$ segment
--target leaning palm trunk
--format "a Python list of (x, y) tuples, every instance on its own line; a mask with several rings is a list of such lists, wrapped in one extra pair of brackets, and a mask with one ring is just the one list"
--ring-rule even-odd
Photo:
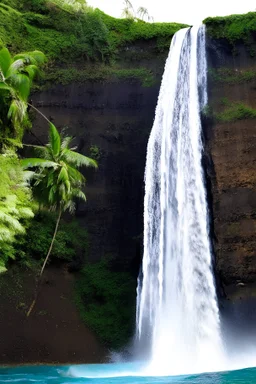
[(27, 313), (27, 318), (30, 315), (36, 303), (38, 296), (41, 284), (42, 277), (45, 267), (47, 263), (52, 250), (53, 245), (55, 240), (59, 225), (61, 216), (62, 214), (62, 210), (60, 209), (56, 224), (54, 233), (52, 239), (47, 255), (45, 259), (38, 278), (35, 290), (35, 294), (34, 299)]

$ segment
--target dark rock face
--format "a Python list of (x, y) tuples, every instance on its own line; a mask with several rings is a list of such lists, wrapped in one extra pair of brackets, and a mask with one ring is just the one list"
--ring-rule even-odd
[[(117, 82), (74, 84), (67, 86), (55, 85), (51, 89), (35, 94), (32, 102), (55, 123), (57, 127), (68, 127), (67, 132), (73, 134), (76, 138), (79, 151), (93, 157), (90, 148), (96, 147), (98, 154), (99, 171), (85, 170), (87, 181), (86, 191), (88, 202), (78, 206), (77, 215), (89, 231), (91, 246), (89, 260), (97, 260), (106, 255), (112, 255), (124, 266), (132, 267), (136, 276), (142, 255), (144, 176), (147, 143), (153, 121), (155, 109), (167, 51), (162, 57), (146, 59), (139, 64), (152, 70), (158, 80), (153, 87), (143, 87), (139, 82), (125, 80)], [(240, 118), (230, 122), (223, 122), (208, 118), (204, 124), (205, 150), (204, 162), (207, 174), (210, 210), (212, 214), (212, 232), (216, 261), (216, 269), (220, 282), (226, 285), (235, 284), (241, 281), (247, 283), (255, 280), (256, 266), (256, 170), (256, 119)], [(231, 82), (221, 79), (217, 80), (211, 77), (211, 70), (227, 69), (233, 76), (256, 70), (255, 58), (250, 57), (248, 49), (243, 45), (236, 47), (236, 55), (226, 41), (216, 41), (208, 39), (207, 48), (209, 72), (209, 105), (215, 114), (224, 111), (224, 100), (233, 103), (241, 102), (250, 108), (256, 108), (256, 76), (249, 81), (245, 79)], [(44, 143), (47, 137), (47, 125), (39, 118), (32, 133)], [(127, 59), (124, 52), (122, 65), (128, 68)], [(146, 46), (139, 49), (146, 53)], [(31, 135), (29, 140), (35, 141), (35, 137)]]
[[(93, 157), (93, 147), (97, 154), (99, 167), (97, 171), (85, 169), (87, 181), (86, 191), (87, 199), (87, 204), (79, 204), (77, 214), (81, 221), (88, 229), (90, 240), (90, 249), (89, 260), (97, 260), (106, 255), (111, 255), (121, 263), (133, 268), (135, 263), (136, 274), (140, 263), (143, 226), (144, 171), (146, 155), (146, 148), (153, 121), (160, 83), (160, 79), (153, 87), (142, 87), (139, 82), (98, 83), (74, 84), (67, 86), (58, 85), (49, 90), (34, 95), (33, 103), (60, 128), (68, 126), (67, 133), (75, 136), (79, 151), (84, 154)], [(43, 119), (38, 118), (33, 129), (33, 134), (25, 139), (36, 142), (36, 138), (45, 143), (47, 139), (48, 128)]]
[[(221, 280), (225, 285), (236, 284), (240, 282), (247, 283), (255, 281), (256, 271), (256, 175), (255, 167), (256, 163), (256, 119), (241, 117), (229, 122), (217, 121), (216, 119), (208, 120), (204, 127), (206, 143), (207, 171), (211, 186), (214, 241), (216, 260), (216, 268)], [(256, 76), (248, 80), (240, 77), (251, 71), (256, 71), (256, 63), (255, 58), (250, 57), (247, 48), (243, 45), (236, 47), (236, 56), (231, 52), (231, 48), (224, 42), (219, 42), (208, 40), (208, 58), (209, 72), (226, 68), (228, 72), (233, 78), (229, 81), (225, 76), (218, 80), (209, 77), (209, 104), (215, 114), (229, 108), (223, 104), (235, 105), (239, 103), (256, 109)]]

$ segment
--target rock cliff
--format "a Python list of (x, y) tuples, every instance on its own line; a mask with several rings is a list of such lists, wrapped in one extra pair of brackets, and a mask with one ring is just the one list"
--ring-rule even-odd
[[(83, 153), (97, 156), (99, 164), (99, 171), (87, 174), (87, 204), (79, 206), (78, 213), (82, 223), (87, 226), (91, 239), (90, 260), (96, 260), (107, 254), (111, 254), (123, 264), (132, 265), (137, 273), (141, 255), (141, 239), (143, 228), (143, 180), (147, 141), (151, 128), (167, 51), (155, 58), (152, 50), (153, 45), (139, 44), (125, 50), (122, 57), (124, 68), (145, 66), (154, 76), (154, 84), (145, 87), (139, 79), (127, 79), (103, 81), (87, 81), (83, 84), (76, 82), (66, 85), (56, 85), (33, 95), (33, 103), (56, 123), (57, 127), (68, 127), (68, 131), (76, 136), (79, 150)], [(212, 213), (212, 231), (216, 261), (216, 268), (221, 282), (225, 285), (251, 282), (255, 280), (256, 264), (255, 240), (256, 218), (255, 214), (256, 202), (256, 175), (255, 171), (256, 155), (256, 64), (252, 52), (253, 45), (247, 46), (243, 43), (237, 43), (235, 47), (230, 45), (226, 39), (216, 39), (209, 37), (207, 45), (208, 64), (209, 68), (208, 82), (209, 104), (204, 112), (204, 127), (206, 170), (209, 187), (210, 209)], [(43, 122), (38, 118), (33, 132), (41, 141), (45, 141), (47, 131)], [(141, 60), (146, 51), (150, 58)], [(131, 63), (131, 57), (135, 58)]]
[[(62, 85), (55, 84), (40, 92), (35, 93), (32, 98), (33, 104), (55, 123), (58, 128), (66, 127), (68, 133), (75, 136), (79, 151), (98, 160), (99, 167), (98, 171), (86, 172), (87, 184), (86, 189), (87, 203), (78, 205), (77, 215), (80, 219), (81, 224), (86, 226), (89, 232), (90, 244), (89, 260), (95, 261), (101, 259), (105, 255), (111, 255), (126, 268), (131, 268), (137, 275), (141, 256), (141, 244), (143, 228), (143, 208), (144, 186), (143, 182), (147, 141), (152, 126), (163, 69), (168, 51), (164, 52), (155, 58), (153, 54), (154, 45), (141, 43), (127, 48), (122, 55), (122, 65), (126, 68), (147, 68), (153, 79), (152, 84), (145, 86), (141, 80), (128, 77), (117, 80), (113, 77), (107, 81), (97, 80), (80, 83), (76, 81), (70, 84)], [(41, 118), (37, 118), (32, 133), (25, 138), (31, 142), (41, 141), (45, 143), (47, 139), (47, 126)], [(151, 60), (140, 60), (144, 53), (149, 56)], [(137, 57), (139, 52), (140, 59), (130, 61), (130, 55)]]
[(255, 281), (256, 271), (256, 238), (255, 234), (256, 226), (256, 174), (255, 170), (256, 160), (256, 63), (253, 51), (255, 47), (255, 39), (248, 46), (240, 41), (233, 47), (224, 39), (213, 39), (209, 38), (207, 47), (209, 74), (209, 104), (205, 113), (206, 121), (204, 128), (206, 146), (207, 170), (208, 180), (211, 186), (211, 203), (215, 253), (216, 259), (216, 269), (224, 285), (235, 284), (239, 286)]

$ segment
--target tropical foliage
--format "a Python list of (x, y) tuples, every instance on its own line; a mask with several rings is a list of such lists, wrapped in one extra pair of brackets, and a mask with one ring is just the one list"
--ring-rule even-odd
[(123, 2), (124, 6), (123, 10), (122, 15), (124, 18), (133, 19), (138, 19), (144, 21), (152, 22), (153, 21), (153, 17), (149, 15), (147, 8), (140, 6), (137, 11), (134, 8), (131, 1), (129, 0), (124, 0)]
[[(31, 220), (28, 224), (25, 235), (19, 237), (18, 242), (15, 246), (15, 253), (20, 265), (24, 266), (30, 269), (37, 270), (39, 264), (42, 265), (51, 243), (56, 223), (57, 217), (56, 212), (51, 212), (42, 209), (37, 212), (33, 220)], [(52, 263), (62, 261), (67, 262), (71, 270), (76, 270), (80, 268), (88, 252), (88, 237), (86, 229), (82, 227), (73, 216), (70, 220), (61, 220), (60, 224), (52, 250), (51, 255)]]
[(111, 265), (111, 258), (103, 258), (100, 262), (92, 264), (86, 264), (82, 270), (76, 284), (76, 302), (82, 318), (86, 324), (90, 326), (97, 334), (100, 339), (107, 347), (114, 348), (119, 348), (128, 343), (133, 334), (134, 328), (135, 308), (136, 280), (127, 272), (114, 271)]
[(14, 51), (31, 51), (35, 49), (42, 50), (53, 64), (56, 63), (55, 69), (59, 68), (59, 63), (72, 66), (74, 62), (102, 62), (109, 66), (117, 59), (123, 48), (132, 42), (151, 39), (157, 52), (159, 44), (162, 50), (163, 38), (165, 42), (165, 50), (169, 49), (171, 39), (174, 33), (186, 25), (175, 23), (146, 23), (147, 15), (140, 14), (136, 16), (145, 20), (117, 19), (107, 15), (98, 9), (94, 9), (85, 6), (82, 8), (78, 6), (79, 2), (68, 3), (60, 0), (32, 0), (28, 1), (14, 0), (1, 0), (0, 5), (0, 39)]
[[(0, 103), (5, 111), (1, 120), (0, 121), (0, 137), (2, 141), (6, 138), (8, 133), (9, 138), (16, 138), (21, 139), (23, 134), (24, 128), (29, 125), (27, 110), (28, 105), (27, 103), (33, 81), (39, 72), (39, 65), (43, 64), (46, 58), (42, 52), (37, 51), (19, 54), (12, 57), (8, 49), (3, 47), (0, 51)], [(6, 132), (6, 127), (9, 127), (13, 128)]]
[(0, 155), (0, 177), (1, 181), (0, 186), (0, 272), (6, 271), (6, 264), (9, 259), (15, 259), (15, 253), (14, 244), (18, 235), (25, 233), (26, 221), (34, 216), (33, 209), (35, 205), (32, 201), (31, 193), (28, 184), (28, 180), (31, 176), (31, 173), (23, 171), (17, 156), (14, 152), (7, 152)]
[[(82, 190), (85, 180), (84, 176), (76, 169), (82, 166), (97, 168), (97, 163), (92, 159), (76, 152), (74, 148), (69, 148), (73, 138), (67, 136), (62, 138), (54, 125), (48, 121), (50, 126), (49, 135), (49, 143), (45, 146), (38, 146), (34, 147), (42, 157), (36, 158), (29, 158), (22, 160), (22, 164), (25, 169), (31, 168), (35, 170), (33, 188), (34, 194), (41, 206), (45, 206), (54, 211), (58, 211), (58, 215), (54, 232), (50, 246), (44, 262), (40, 272), (39, 278), (39, 282), (51, 253), (58, 229), (62, 213), (68, 209), (72, 214), (75, 209), (75, 202), (77, 198), (86, 201), (86, 197)], [(35, 304), (37, 295), (37, 289), (35, 298), (28, 312), (28, 317)]]
[(76, 168), (83, 166), (97, 168), (97, 164), (94, 160), (75, 151), (76, 148), (69, 148), (73, 138), (68, 136), (62, 138), (54, 125), (49, 122), (50, 129), (49, 142), (46, 146), (34, 146), (35, 150), (39, 153), (40, 157), (34, 158), (29, 158), (22, 160), (22, 164), (25, 169), (30, 168), (36, 169), (33, 187), (35, 195), (40, 204), (61, 213), (68, 209), (72, 213), (75, 209), (75, 199), (79, 198), (85, 201), (87, 199), (81, 189), (85, 182), (85, 178)]

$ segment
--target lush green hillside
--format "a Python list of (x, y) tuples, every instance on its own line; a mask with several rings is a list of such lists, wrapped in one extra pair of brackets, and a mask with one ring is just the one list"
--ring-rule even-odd
[(174, 23), (147, 23), (143, 21), (130, 19), (116, 19), (105, 14), (98, 9), (95, 10), (86, 6), (71, 6), (65, 5), (65, 1), (51, 0), (21, 0), (5, 0), (0, 2), (0, 37), (3, 43), (8, 45), (13, 51), (30, 50), (36, 49), (44, 51), (50, 60), (57, 60), (62, 63), (89, 60), (110, 63), (117, 57), (119, 48), (139, 40), (155, 40), (156, 51), (160, 51), (170, 44), (171, 39), (174, 33), (185, 25)]
[(232, 15), (224, 17), (210, 17), (204, 20), (207, 28), (207, 32), (210, 37), (218, 39), (224, 39), (233, 46), (239, 42), (245, 44), (249, 48), (251, 56), (255, 55), (254, 41), (253, 37), (256, 33), (256, 12), (248, 12), (250, 13), (239, 15)]

